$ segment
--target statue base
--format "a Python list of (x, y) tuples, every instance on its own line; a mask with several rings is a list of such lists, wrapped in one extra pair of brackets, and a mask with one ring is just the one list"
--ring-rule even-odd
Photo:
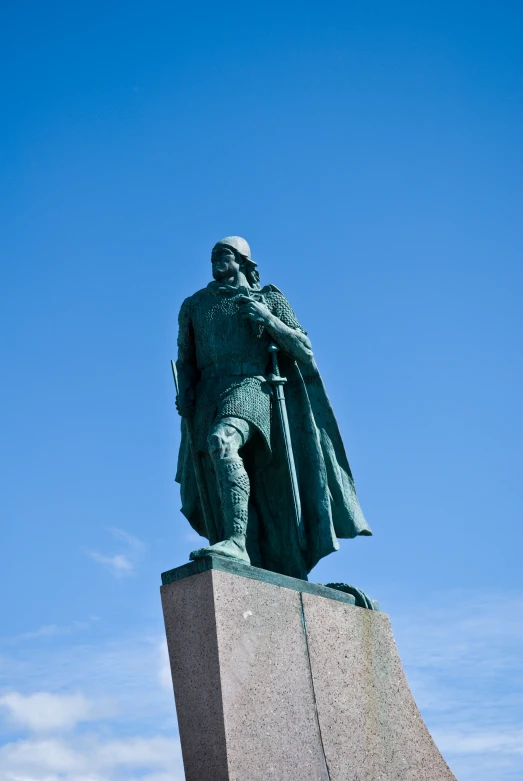
[(405, 678), (387, 615), (353, 605), (351, 596), (326, 587), (278, 575), (217, 556), (209, 556), (163, 574), (161, 593), (178, 719), (186, 781), (398, 781), (455, 781), (423, 722)]

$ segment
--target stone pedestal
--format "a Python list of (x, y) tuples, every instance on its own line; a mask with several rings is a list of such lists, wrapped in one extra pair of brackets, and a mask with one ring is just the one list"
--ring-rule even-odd
[(353, 606), (350, 596), (328, 588), (277, 575), (218, 557), (205, 558), (164, 574), (161, 592), (181, 741), (186, 781), (417, 781), (456, 781), (432, 740), (410, 692), (395, 645), (387, 615)]

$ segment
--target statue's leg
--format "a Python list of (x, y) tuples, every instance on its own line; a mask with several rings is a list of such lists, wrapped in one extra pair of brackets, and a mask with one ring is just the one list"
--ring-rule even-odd
[(209, 538), (209, 543), (214, 544), (224, 539), (224, 535), (223, 522), (220, 504), (220, 500), (214, 466), (210, 456), (207, 452), (200, 454), (203, 473), (207, 489), (209, 501), (209, 509), (213, 518), (213, 522), (212, 527), (216, 532), (213, 538)]
[(239, 451), (252, 435), (252, 427), (247, 421), (235, 418), (224, 418), (215, 422), (208, 437), (209, 451), (214, 467), (221, 504), (224, 527), (224, 540), (192, 552), (189, 558), (194, 559), (213, 553), (235, 558), (249, 564), (250, 559), (246, 549), (246, 540), (250, 486), (249, 478)]

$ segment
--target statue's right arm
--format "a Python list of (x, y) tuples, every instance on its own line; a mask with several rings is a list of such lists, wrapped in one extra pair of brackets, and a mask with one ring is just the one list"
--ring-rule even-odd
[(179, 391), (177, 403), (178, 411), (182, 417), (189, 417), (194, 413), (195, 395), (195, 389), (198, 377), (198, 373), (196, 365), (196, 354), (194, 332), (191, 313), (191, 298), (184, 301), (180, 309), (178, 320), (179, 324), (178, 337), (178, 357), (176, 364), (178, 373)]
[(302, 328), (293, 310), (288, 301), (280, 291), (276, 289), (276, 294), (273, 299), (272, 316), (267, 324), (267, 328), (282, 350), (300, 363), (307, 364), (313, 362), (313, 355), (311, 342)]

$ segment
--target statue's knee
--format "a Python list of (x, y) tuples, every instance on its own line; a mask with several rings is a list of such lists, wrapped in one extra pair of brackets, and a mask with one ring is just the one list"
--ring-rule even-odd
[(239, 443), (236, 440), (240, 437), (235, 429), (229, 426), (218, 426), (211, 430), (208, 440), (209, 453), (213, 459), (228, 456), (237, 452)]
[(224, 449), (226, 444), (223, 434), (220, 430), (212, 430), (208, 437), (208, 441), (209, 453), (211, 457), (220, 456)]

